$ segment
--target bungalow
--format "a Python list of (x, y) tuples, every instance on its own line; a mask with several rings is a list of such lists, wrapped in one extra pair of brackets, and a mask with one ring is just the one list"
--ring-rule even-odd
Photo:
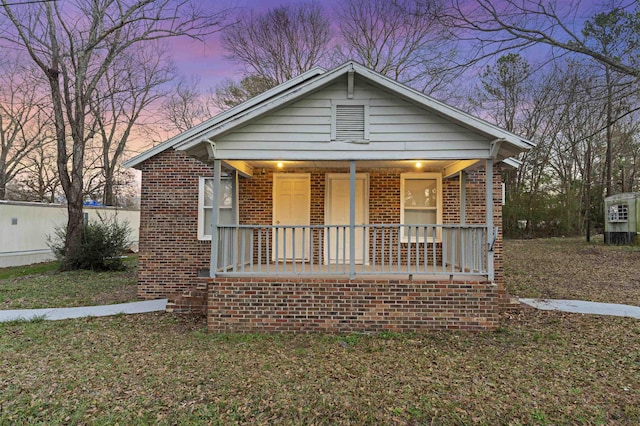
[(142, 170), (140, 246), (138, 296), (145, 299), (169, 297), (172, 311), (201, 311), (207, 314), (208, 330), (215, 332), (323, 331), (328, 332), (445, 329), (482, 330), (496, 328), (499, 308), (509, 301), (504, 286), (501, 222), (501, 167), (518, 165), (512, 157), (534, 146), (531, 142), (433, 99), (352, 61), (329, 71), (315, 68), (207, 121), (129, 160), (124, 165)]

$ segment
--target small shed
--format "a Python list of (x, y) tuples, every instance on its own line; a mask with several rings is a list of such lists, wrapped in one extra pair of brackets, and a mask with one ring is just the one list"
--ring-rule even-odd
[(640, 238), (637, 237), (640, 230), (640, 192), (626, 193), (613, 195), (605, 198), (605, 241), (611, 244), (635, 244), (640, 243)]

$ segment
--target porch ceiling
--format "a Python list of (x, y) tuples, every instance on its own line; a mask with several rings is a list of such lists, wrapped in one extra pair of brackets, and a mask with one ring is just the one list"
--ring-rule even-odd
[[(441, 172), (447, 168), (455, 164), (460, 160), (428, 160), (416, 159), (414, 160), (364, 160), (356, 162), (356, 167), (365, 169), (378, 168), (394, 168), (405, 169), (415, 171), (426, 171)], [(282, 161), (282, 170), (297, 168), (326, 168), (330, 169), (341, 168), (349, 169), (349, 161), (322, 161)], [(278, 165), (278, 161), (256, 160), (246, 162), (255, 169), (272, 169), (279, 170)], [(419, 167), (415, 166), (418, 162), (422, 165)]]

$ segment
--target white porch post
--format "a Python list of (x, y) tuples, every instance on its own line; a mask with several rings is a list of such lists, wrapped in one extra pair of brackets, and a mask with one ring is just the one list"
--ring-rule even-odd
[(459, 171), (460, 198), (460, 222), (462, 225), (466, 224), (466, 174), (464, 170)]
[(210, 277), (215, 278), (217, 269), (218, 259), (218, 234), (219, 212), (219, 196), (221, 172), (221, 160), (217, 159), (214, 162), (213, 193), (212, 225), (211, 234), (211, 247), (210, 270)]
[(231, 186), (232, 198), (232, 219), (234, 224), (239, 224), (238, 217), (238, 211), (239, 213), (238, 204), (238, 172), (236, 169), (232, 169), (231, 176), (231, 180), (232, 188)]
[(356, 205), (355, 201), (356, 193), (356, 164), (355, 160), (350, 160), (350, 214), (349, 233), (350, 237), (349, 252), (350, 260), (349, 271), (350, 279), (355, 279), (355, 254), (356, 236), (355, 223), (356, 211), (355, 213)]
[(231, 246), (229, 246), (229, 242), (225, 241), (225, 245), (222, 250), (226, 250), (233, 249), (233, 269), (235, 273), (238, 265), (238, 259), (241, 254), (239, 250), (240, 244), (240, 232), (237, 226), (239, 224), (238, 215), (238, 171), (234, 168), (231, 173), (231, 185), (232, 207), (232, 223), (236, 226), (233, 231), (233, 235), (231, 241)]
[(487, 237), (487, 267), (488, 279), (492, 281), (494, 280), (494, 242), (493, 203), (493, 159), (486, 159), (486, 215)]

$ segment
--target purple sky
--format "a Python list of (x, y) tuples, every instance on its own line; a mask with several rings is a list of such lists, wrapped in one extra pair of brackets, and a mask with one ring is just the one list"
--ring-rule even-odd
[[(183, 38), (172, 42), (172, 56), (183, 75), (187, 77), (194, 75), (201, 77), (201, 86), (205, 88), (212, 87), (225, 78), (239, 79), (243, 73), (242, 67), (232, 63), (224, 58), (225, 53), (220, 44), (219, 35), (213, 34), (203, 42)], [(307, 1), (306, 0), (229, 0), (240, 10), (246, 9), (256, 12), (265, 11), (276, 6)], [(326, 12), (330, 12), (335, 0), (316, 0), (320, 3)]]
[[(194, 75), (200, 77), (200, 88), (205, 89), (214, 87), (225, 78), (231, 78), (237, 80), (242, 76), (243, 70), (241, 66), (231, 62), (224, 57), (225, 53), (220, 44), (219, 35), (213, 34), (203, 42), (193, 40), (185, 38), (173, 41), (171, 47), (171, 54), (182, 75), (188, 78)], [(227, 3), (240, 9), (247, 9), (256, 12), (261, 12), (280, 5), (307, 1), (309, 0), (227, 0)], [(583, 0), (578, 2), (580, 11), (575, 17), (580, 20), (591, 16), (595, 7), (602, 6), (602, 0)], [(325, 11), (330, 14), (338, 0), (315, 0), (320, 2)], [(529, 52), (530, 59), (534, 63), (542, 59), (539, 54), (547, 55), (547, 49), (540, 49), (540, 52)], [(559, 0), (560, 5), (566, 0)]]
[[(186, 39), (182, 39), (175, 42), (173, 57), (180, 70), (185, 76), (198, 75), (201, 79), (202, 87), (212, 87), (225, 78), (238, 79), (242, 77), (243, 71), (242, 66), (233, 63), (224, 58), (225, 53), (221, 46), (218, 34), (212, 34), (203, 42)], [(249, 10), (258, 13), (283, 5), (306, 2), (310, 0), (227, 0), (240, 11)], [(317, 0), (326, 12), (330, 13), (336, 0)]]

